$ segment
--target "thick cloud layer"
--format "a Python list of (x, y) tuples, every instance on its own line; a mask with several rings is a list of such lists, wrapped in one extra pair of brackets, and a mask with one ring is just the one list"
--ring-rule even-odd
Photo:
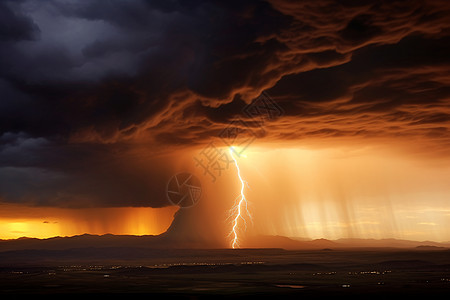
[[(253, 123), (243, 112), (244, 107), (265, 90), (283, 109), (283, 117), (267, 122), (261, 141), (302, 141), (319, 140), (331, 143), (337, 139), (357, 141), (372, 139), (383, 141), (396, 140), (415, 141), (430, 155), (449, 156), (450, 134), (450, 60), (450, 6), (447, 1), (243, 1), (23, 1), (1, 1), (0, 9), (0, 198), (7, 202), (31, 202), (41, 205), (79, 206), (166, 205), (164, 198), (165, 179), (171, 171), (169, 158), (164, 162), (154, 154), (165, 149), (175, 149), (205, 144), (232, 121), (239, 118)], [(149, 153), (144, 158), (134, 150), (139, 149)]]

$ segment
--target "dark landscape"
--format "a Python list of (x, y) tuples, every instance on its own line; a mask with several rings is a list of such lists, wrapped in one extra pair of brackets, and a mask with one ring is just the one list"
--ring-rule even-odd
[(0, 299), (25, 297), (62, 298), (70, 296), (168, 298), (197, 299), (377, 299), (450, 299), (450, 0), (59, 0), (0, 0)]
[[(387, 247), (347, 247), (342, 243), (337, 248), (286, 250), (279, 248), (215, 249), (174, 249), (152, 248), (150, 243), (139, 248), (135, 240), (155, 239), (159, 237), (103, 236), (85, 236), (41, 240), (35, 239), (26, 239), (3, 241), (0, 256), (0, 293), (4, 295), (35, 295), (58, 296), (62, 294), (143, 294), (158, 297), (174, 296), (193, 299), (210, 297), (239, 298), (255, 295), (268, 298), (277, 295), (288, 297), (304, 297), (313, 298), (349, 296), (369, 298), (375, 298), (386, 295), (399, 295), (446, 296), (450, 290), (450, 248), (428, 245), (405, 248)], [(79, 245), (90, 244), (86, 247), (64, 248), (64, 244), (70, 247), (74, 238)], [(14, 243), (17, 250), (5, 250), (9, 244), (10, 249)], [(119, 239), (123, 246), (115, 244)]]

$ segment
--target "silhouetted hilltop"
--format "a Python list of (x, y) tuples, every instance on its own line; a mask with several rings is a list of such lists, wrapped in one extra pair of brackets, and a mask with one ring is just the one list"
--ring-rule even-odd
[[(124, 235), (115, 235), (111, 234), (97, 235), (84, 234), (68, 237), (56, 237), (44, 239), (30, 238), (23, 238), (7, 240), (0, 240), (0, 252), (16, 250), (36, 249), (57, 250), (94, 247), (98, 248), (117, 247), (156, 249), (191, 249), (212, 248), (197, 241), (183, 240), (174, 238), (169, 235), (164, 234), (156, 236), (148, 235), (144, 236)], [(312, 250), (358, 248), (409, 248), (417, 250), (442, 250), (450, 248), (450, 243), (441, 243), (429, 241), (415, 241), (391, 239), (347, 239), (329, 240), (325, 239), (305, 240), (299, 240), (282, 236), (273, 236), (268, 235), (262, 236), (249, 237), (241, 243), (241, 248), (280, 248), (290, 250)]]

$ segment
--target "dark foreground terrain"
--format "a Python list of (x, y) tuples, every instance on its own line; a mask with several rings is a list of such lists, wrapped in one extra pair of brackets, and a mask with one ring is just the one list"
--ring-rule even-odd
[(275, 296), (312, 298), (361, 297), (373, 299), (388, 295), (397, 295), (446, 296), (450, 295), (450, 251), (446, 249), (433, 250), (411, 249), (379, 249), (290, 251), (279, 249), (249, 249), (231, 250), (225, 249), (203, 250), (163, 250), (113, 247), (115, 248), (84, 248), (64, 250), (21, 250), (0, 252), (0, 292), (3, 296), (23, 294), (40, 294), (58, 297), (62, 294), (122, 294), (147, 295), (151, 294), (152, 298), (171, 296), (186, 297), (192, 299), (209, 297), (213, 295), (218, 298), (242, 298), (251, 295), (258, 295), (262, 298)]

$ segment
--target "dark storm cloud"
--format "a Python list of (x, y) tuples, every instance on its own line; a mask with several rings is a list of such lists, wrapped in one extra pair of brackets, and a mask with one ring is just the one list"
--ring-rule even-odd
[(0, 185), (1, 197), (5, 202), (13, 201), (17, 203), (30, 203), (36, 205), (49, 205), (67, 207), (118, 206), (148, 206), (159, 207), (168, 205), (165, 194), (165, 188), (167, 181), (175, 172), (171, 167), (171, 162), (163, 157), (153, 157), (152, 153), (148, 154), (137, 149), (126, 145), (92, 144), (87, 145), (55, 143), (44, 138), (34, 138), (22, 133), (17, 134), (5, 133), (0, 138)]
[(373, 137), (387, 139), (401, 137), (416, 138), (430, 147), (432, 153), (443, 153), (449, 144), (449, 31), (450, 21), (449, 4), (445, 1), (193, 1), (1, 1), (0, 7), (0, 198), (6, 201), (67, 206), (165, 205), (164, 187), (171, 171), (169, 160), (135, 154), (134, 147), (153, 154), (170, 145), (184, 146), (201, 145), (217, 135), (233, 118), (245, 118), (242, 108), (265, 89), (285, 110), (284, 117), (266, 124), (265, 139), (295, 140)]
[(23, 13), (11, 7), (4, 2), (0, 3), (0, 41), (8, 41), (31, 40), (35, 40), (39, 34), (39, 29), (30, 17)]
[[(282, 99), (280, 105), (288, 107), (287, 114), (293, 117), (301, 115), (303, 118), (295, 118), (302, 129), (300, 135), (290, 135), (291, 140), (312, 134), (327, 137), (331, 135), (342, 137), (350, 136), (391, 138), (404, 136), (409, 138), (415, 136), (420, 140), (425, 135), (435, 136), (439, 135), (440, 139), (430, 139), (426, 146), (435, 150), (437, 146), (441, 152), (446, 152), (446, 147), (450, 142), (448, 132), (450, 119), (449, 102), (450, 90), (449, 86), (450, 74), (449, 70), (450, 62), (447, 54), (450, 50), (450, 38), (430, 39), (416, 36), (406, 38), (395, 44), (367, 47), (354, 53), (352, 59), (349, 63), (325, 69), (318, 69), (307, 72), (287, 76), (280, 80), (277, 85), (268, 91), (273, 97)], [(279, 131), (282, 135), (285, 130), (280, 123)]]

